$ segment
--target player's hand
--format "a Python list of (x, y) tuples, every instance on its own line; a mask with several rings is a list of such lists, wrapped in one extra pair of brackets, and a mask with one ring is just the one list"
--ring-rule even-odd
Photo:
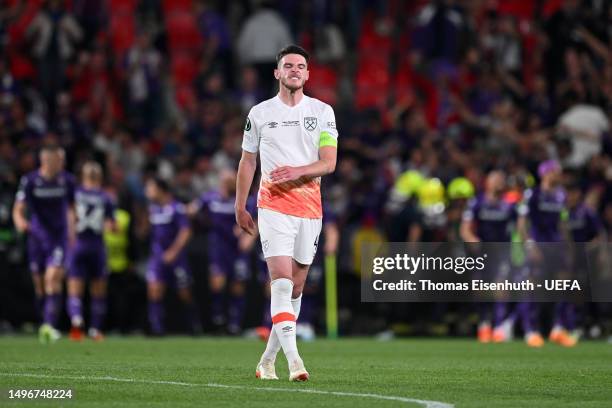
[(169, 264), (173, 263), (176, 259), (178, 254), (177, 252), (170, 249), (169, 249), (163, 252), (162, 259), (165, 264)]
[(15, 223), (15, 227), (18, 232), (23, 234), (27, 233), (30, 229), (30, 226), (28, 221), (26, 220), (20, 220)]
[(256, 231), (255, 224), (250, 213), (244, 209), (236, 209), (236, 222), (241, 229), (250, 235), (254, 235)]
[(273, 170), (270, 174), (270, 178), (273, 183), (280, 183), (297, 180), (303, 175), (301, 171), (298, 167), (285, 166), (281, 166)]

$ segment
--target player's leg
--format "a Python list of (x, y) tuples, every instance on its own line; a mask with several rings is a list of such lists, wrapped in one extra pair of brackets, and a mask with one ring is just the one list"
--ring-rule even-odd
[(33, 284), (35, 299), (35, 309), (39, 320), (43, 321), (45, 299), (44, 282), (45, 258), (41, 244), (34, 236), (30, 235), (29, 234), (27, 247), (29, 266)]
[[(291, 302), (293, 287), (293, 279), (292, 260), (296, 238), (299, 231), (299, 219), (276, 212), (263, 209), (259, 209), (258, 224), (263, 251), (270, 277), (270, 311), (273, 325), (272, 327), (289, 362), (290, 366), (296, 361), (301, 361), (297, 352), (296, 335), (296, 317)], [(263, 379), (277, 379), (274, 368), (274, 361), (269, 354), (264, 353), (257, 367), (256, 376)]]
[(54, 341), (58, 340), (60, 336), (57, 325), (61, 308), (62, 284), (62, 280), (64, 276), (64, 269), (60, 266), (48, 266), (45, 272), (44, 279), (45, 300), (43, 324), (39, 332), (40, 337), (43, 342)]
[[(297, 323), (301, 311), (302, 297), (302, 291), (305, 283), (300, 283), (301, 279), (306, 279), (308, 272), (308, 265), (302, 265), (293, 260), (292, 261), (292, 280), (294, 281), (294, 285), (292, 293), (291, 304), (295, 317)], [(282, 347), (278, 336), (275, 330), (272, 329), (262, 359), (275, 361), (276, 356)], [(297, 333), (297, 325), (296, 327), (296, 335)]]
[[(299, 224), (299, 230), (295, 240), (294, 255), (292, 261), (292, 273), (293, 285), (291, 297), (297, 302), (298, 307), (301, 307), (301, 300), (308, 273), (309, 268), (313, 261), (316, 254), (322, 223), (322, 219), (300, 219)], [(296, 358), (291, 359), (287, 353), (285, 345), (281, 336), (281, 332), (276, 329), (283, 349), (288, 358), (290, 375), (290, 381), (305, 381), (309, 379), (309, 374), (306, 370), (303, 362), (297, 353), (297, 344), (295, 354)], [(296, 332), (293, 332), (292, 341), (295, 342)]]
[(210, 265), (209, 285), (211, 313), (211, 317), (212, 323), (216, 330), (220, 330), (224, 327), (226, 322), (225, 313), (225, 290), (227, 281), (226, 276), (227, 272), (224, 266), (227, 262), (224, 262), (211, 254), (212, 261)]
[(164, 334), (164, 312), (163, 301), (166, 287), (164, 273), (164, 267), (161, 261), (153, 259), (149, 264), (149, 267), (147, 273), (147, 286), (148, 312), (151, 334), (160, 336)]
[(297, 335), (299, 339), (306, 341), (312, 341), (315, 337), (315, 332), (314, 328), (320, 287), (323, 277), (323, 265), (320, 257), (311, 266), (308, 272), (302, 295), (299, 299), (292, 299), (292, 303), (300, 301), (300, 316), (297, 327)]
[(186, 319), (189, 325), (191, 334), (196, 335), (201, 333), (201, 324), (197, 306), (192, 293), (193, 280), (190, 269), (189, 269), (185, 260), (181, 260), (174, 267), (174, 274), (178, 296), (184, 307)]
[(292, 273), (294, 260), (290, 257), (284, 256), (276, 256), (267, 258), (268, 266), (271, 276), (271, 312), (273, 327), (289, 364), (290, 376), (290, 380), (304, 381), (308, 379), (308, 374), (304, 368), (302, 360), (298, 352), (296, 337), (296, 316), (291, 301), (293, 294), (300, 294), (303, 287), (303, 281), (300, 287), (294, 289), (294, 285)]
[(236, 254), (234, 259), (231, 280), (229, 287), (229, 293), (228, 324), (227, 329), (230, 334), (239, 334), (242, 330), (242, 325), (246, 301), (245, 293), (246, 291), (246, 283), (250, 275), (248, 265), (247, 258), (243, 255)]
[(39, 337), (43, 342), (56, 341), (60, 336), (57, 325), (61, 308), (61, 301), (64, 275), (65, 271), (64, 269), (66, 244), (52, 244), (46, 247), (50, 249), (46, 255), (46, 268), (43, 281), (45, 296), (44, 317), (42, 326), (39, 331)]
[(102, 341), (104, 338), (102, 330), (107, 308), (106, 298), (107, 290), (107, 281), (106, 276), (92, 279), (90, 286), (90, 292), (91, 302), (90, 300), (91, 322), (89, 332), (89, 336), (96, 341)]
[(575, 305), (570, 302), (558, 302), (555, 306), (554, 323), (551, 331), (549, 335), (549, 340), (562, 346), (567, 347), (574, 347), (577, 343), (577, 337), (572, 334), (575, 328), (576, 314)]
[(67, 292), (68, 297), (66, 302), (67, 310), (71, 323), (71, 328), (69, 336), (71, 340), (78, 341), (82, 340), (83, 336), (82, 328), (84, 322), (82, 308), (82, 298), (84, 290), (84, 281), (81, 277), (75, 276), (70, 276), (70, 272), (67, 282)]
[(82, 328), (84, 323), (82, 308), (82, 300), (84, 289), (84, 283), (88, 265), (86, 264), (87, 258), (87, 254), (83, 253), (78, 246), (72, 253), (69, 260), (67, 274), (67, 299), (66, 304), (67, 310), (71, 323), (71, 328), (69, 336), (71, 340), (78, 341), (82, 340), (83, 336)]

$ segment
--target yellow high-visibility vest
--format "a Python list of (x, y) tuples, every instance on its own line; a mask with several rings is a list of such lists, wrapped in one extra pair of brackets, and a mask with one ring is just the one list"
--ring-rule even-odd
[(107, 231), (104, 232), (104, 238), (107, 254), (107, 264), (108, 268), (111, 273), (120, 273), (125, 271), (129, 264), (127, 252), (129, 237), (129, 227), (131, 219), (130, 214), (126, 211), (122, 209), (118, 209), (114, 212), (117, 232)]

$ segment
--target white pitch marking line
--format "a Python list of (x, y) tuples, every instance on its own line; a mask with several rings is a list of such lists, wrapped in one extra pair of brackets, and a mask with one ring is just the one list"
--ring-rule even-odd
[(23, 373), (0, 373), (0, 376), (11, 377), (24, 377), (73, 380), (96, 381), (104, 381), (137, 383), (167, 385), (173, 385), (191, 387), (228, 388), (239, 389), (265, 391), (284, 392), (292, 392), (329, 395), (351, 397), (361, 397), (402, 402), (407, 403), (415, 403), (423, 405), (426, 408), (454, 408), (454, 405), (446, 403), (435, 401), (415, 399), (403, 397), (364, 393), (357, 393), (334, 391), (329, 391), (310, 389), (279, 388), (269, 387), (255, 387), (236, 385), (228, 385), (213, 383), (192, 383), (172, 381), (123, 378), (108, 376), (101, 377), (52, 375)]

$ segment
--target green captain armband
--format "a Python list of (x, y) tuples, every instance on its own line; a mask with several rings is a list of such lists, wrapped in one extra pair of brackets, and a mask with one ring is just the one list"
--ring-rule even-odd
[(320, 135), (319, 148), (327, 146), (330, 146), (337, 147), (337, 141), (329, 132), (325, 131), (324, 131), (320, 133)]

